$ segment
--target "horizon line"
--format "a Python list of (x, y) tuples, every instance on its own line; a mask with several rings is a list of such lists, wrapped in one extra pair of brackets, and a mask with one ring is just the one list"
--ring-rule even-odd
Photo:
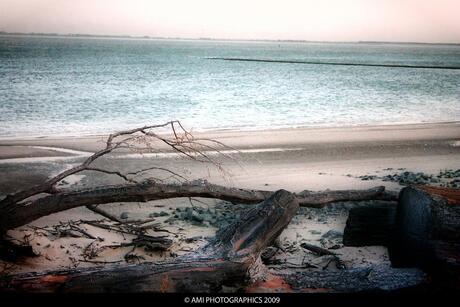
[(208, 41), (234, 41), (257, 42), (268, 42), (291, 43), (340, 43), (347, 44), (345, 43), (382, 44), (391, 44), (434, 45), (455, 45), (460, 46), (460, 42), (428, 42), (406, 41), (390, 41), (368, 40), (349, 41), (319, 40), (288, 39), (272, 39), (256, 38), (252, 39), (236, 38), (224, 38), (202, 37), (191, 38), (181, 37), (156, 36), (142, 35), (121, 35), (99, 34), (75, 33), (38, 32), (15, 32), (1, 31), (0, 29), (0, 35), (34, 36), (55, 37), (91, 38), (96, 38), (141, 39), (145, 39), (181, 40)]

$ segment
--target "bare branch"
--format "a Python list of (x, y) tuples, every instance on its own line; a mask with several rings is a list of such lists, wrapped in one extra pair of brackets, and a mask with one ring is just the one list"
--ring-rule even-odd
[[(194, 143), (193, 137), (182, 125), (179, 121), (171, 121), (162, 124), (146, 126), (117, 132), (110, 134), (105, 142), (106, 147), (96, 152), (80, 164), (59, 174), (43, 183), (26, 190), (21, 191), (10, 195), (0, 201), (0, 209), (6, 209), (13, 204), (18, 203), (32, 196), (42, 193), (56, 194), (55, 185), (59, 182), (71, 175), (73, 175), (86, 170), (99, 172), (118, 176), (129, 182), (136, 182), (120, 172), (107, 170), (95, 167), (92, 167), (92, 163), (101, 157), (119, 149), (127, 148), (135, 151), (139, 151), (140, 147), (134, 143), (144, 142), (147, 148), (152, 150), (149, 141), (144, 137), (146, 136), (164, 143), (176, 152), (192, 159), (200, 162), (213, 164), (220, 169), (222, 168), (217, 162), (203, 154), (199, 148), (193, 148)], [(168, 127), (172, 128), (173, 138), (163, 137), (151, 130)], [(171, 170), (162, 169), (182, 179), (186, 179)], [(193, 155), (201, 155), (206, 158), (202, 161)], [(184, 145), (186, 142), (193, 146)]]

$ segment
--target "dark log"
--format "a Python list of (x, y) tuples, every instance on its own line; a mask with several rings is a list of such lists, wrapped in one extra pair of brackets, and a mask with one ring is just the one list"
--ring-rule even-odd
[(419, 188), (411, 187), (407, 187), (401, 191), (396, 214), (396, 222), (394, 244), (391, 249), (392, 261), (399, 266), (430, 266), (434, 258), (432, 241), (440, 241), (457, 243), (460, 242), (460, 205), (448, 202), (445, 198), (430, 194)]
[[(186, 183), (180, 185), (174, 184), (163, 184), (152, 181), (145, 181), (141, 183), (94, 188), (84, 190), (61, 192), (49, 195), (33, 200), (19, 203), (4, 205), (0, 202), (0, 232), (24, 225), (41, 217), (54, 213), (81, 206), (119, 202), (144, 202), (154, 200), (183, 197), (195, 197), (214, 198), (242, 204), (256, 204), (270, 197), (275, 192), (271, 191), (232, 188), (208, 183), (205, 181)], [(386, 192), (384, 187), (377, 187), (366, 190), (354, 190), (315, 192), (303, 192), (296, 196), (299, 205), (318, 208), (332, 202), (356, 200), (386, 199), (395, 197)]]
[(394, 230), (394, 226), (396, 215), (396, 203), (387, 202), (389, 203), (382, 204), (359, 207), (354, 208), (349, 211), (349, 214), (344, 231), (343, 242), (344, 246), (352, 246), (356, 247), (367, 246), (388, 246), (393, 238), (392, 234)]
[[(438, 189), (429, 188), (426, 192), (424, 188), (408, 187), (401, 191), (396, 214), (396, 222), (394, 239), (389, 249), (391, 262), (397, 267), (419, 267), (430, 273), (438, 281), (460, 289), (459, 275), (460, 271), (460, 202), (453, 196), (449, 200), (432, 192)], [(453, 195), (459, 191), (457, 190), (449, 195)]]
[(223, 285), (236, 285), (241, 284), (264, 277), (265, 272), (264, 267), (260, 260), (260, 255), (264, 248), (272, 244), (284, 228), (288, 225), (298, 208), (298, 203), (294, 195), (284, 190), (280, 190), (272, 195), (269, 199), (246, 211), (238, 222), (218, 231), (214, 240), (194, 254), (181, 257), (169, 262), (119, 266), (120, 265), (108, 265), (104, 267), (76, 269), (68, 271), (47, 272), (38, 274), (32, 273), (3, 277), (0, 283), (0, 288), (4, 291), (55, 292), (215, 292), (220, 290)]
[[(345, 293), (368, 292), (388, 292), (398, 290), (407, 290), (421, 287), (428, 283), (426, 276), (422, 271), (413, 268), (403, 269), (396, 269), (389, 266), (381, 265), (377, 266), (334, 271), (324, 271), (320, 270), (299, 272), (292, 274), (280, 274), (280, 276), (293, 292), (309, 292)], [(263, 288), (263, 285), (258, 286)]]

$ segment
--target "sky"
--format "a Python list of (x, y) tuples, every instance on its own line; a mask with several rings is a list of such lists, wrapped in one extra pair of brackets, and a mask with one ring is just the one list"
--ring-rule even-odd
[(454, 0), (210, 0), (22, 0), (0, 0), (0, 31), (15, 32), (75, 33), (109, 35), (121, 35), (194, 38), (309, 40), (314, 41), (394, 41), (460, 43), (460, 0)]

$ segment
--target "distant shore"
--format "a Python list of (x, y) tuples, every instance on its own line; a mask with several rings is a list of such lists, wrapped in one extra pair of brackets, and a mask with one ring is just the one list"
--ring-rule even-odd
[(76, 33), (41, 33), (31, 32), (27, 33), (19, 32), (12, 32), (0, 31), (0, 35), (9, 36), (26, 36), (68, 38), (95, 38), (118, 39), (130, 39), (175, 40), (185, 40), (208, 41), (232, 41), (255, 42), (287, 43), (321, 43), (344, 44), (352, 43), (359, 44), (393, 44), (416, 45), (441, 45), (460, 46), (460, 42), (436, 42), (396, 41), (325, 41), (313, 40), (291, 39), (266, 39), (262, 38), (258, 39), (229, 38), (207, 37), (192, 37), (188, 38), (184, 37), (160, 37), (145, 35), (120, 35), (98, 34)]

